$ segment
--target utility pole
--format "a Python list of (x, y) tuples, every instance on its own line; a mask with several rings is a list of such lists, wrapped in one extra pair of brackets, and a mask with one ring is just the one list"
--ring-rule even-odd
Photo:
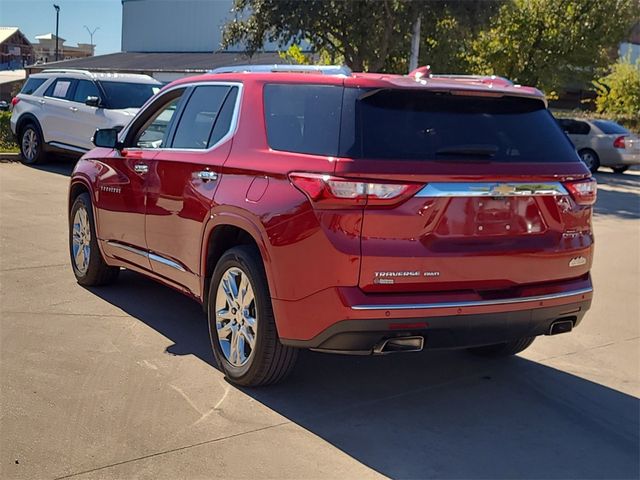
[(409, 63), (409, 72), (413, 71), (418, 67), (419, 53), (420, 44), (421, 28), (421, 14), (419, 14), (415, 20), (413, 27), (411, 42), (411, 49)]
[(53, 6), (56, 11), (56, 31), (55, 36), (56, 34), (55, 45), (55, 61), (59, 61), (59, 16), (60, 8), (58, 5), (54, 4)]
[(100, 26), (97, 27), (92, 30), (91, 31), (87, 25), (84, 25), (85, 30), (86, 29), (90, 36), (90, 43), (92, 47), (92, 54), (95, 54), (95, 46), (93, 42), (93, 35), (94, 35), (96, 31), (100, 29)]

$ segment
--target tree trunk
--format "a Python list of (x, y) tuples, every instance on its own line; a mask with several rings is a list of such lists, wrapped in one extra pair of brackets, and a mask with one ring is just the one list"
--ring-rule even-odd
[(421, 15), (419, 14), (415, 20), (412, 31), (411, 48), (409, 63), (409, 73), (417, 68), (418, 68), (419, 51), (420, 47), (421, 29)]

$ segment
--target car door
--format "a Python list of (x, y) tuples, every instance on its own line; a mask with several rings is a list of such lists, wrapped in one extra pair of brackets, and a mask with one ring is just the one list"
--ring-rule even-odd
[(129, 128), (122, 133), (123, 149), (113, 150), (101, 160), (101, 173), (98, 177), (97, 188), (98, 233), (106, 254), (151, 271), (145, 231), (146, 191), (150, 173), (150, 165), (160, 149), (166, 144), (171, 125), (175, 114), (179, 107), (184, 89), (177, 89), (167, 94), (161, 96), (138, 115)]
[(48, 87), (43, 96), (39, 101), (42, 106), (41, 114), (38, 119), (43, 131), (45, 142), (53, 144), (57, 146), (64, 147), (71, 146), (75, 147), (74, 142), (75, 137), (73, 131), (73, 127), (70, 123), (75, 108), (75, 104), (71, 102), (71, 97), (76, 81), (75, 79), (62, 77), (57, 79)]
[(210, 213), (221, 170), (230, 152), (241, 86), (237, 84), (200, 84), (190, 89), (187, 100), (170, 135), (169, 148), (162, 148), (151, 163), (147, 188), (146, 235), (153, 271), (182, 285), (197, 295), (199, 287), (201, 245), (204, 226)]
[(73, 145), (89, 151), (92, 147), (92, 138), (96, 129), (110, 127), (103, 108), (94, 106), (86, 105), (87, 97), (95, 97), (102, 98), (103, 96), (94, 81), (81, 79), (76, 81), (71, 100), (72, 106), (69, 118), (69, 125), (73, 139)]

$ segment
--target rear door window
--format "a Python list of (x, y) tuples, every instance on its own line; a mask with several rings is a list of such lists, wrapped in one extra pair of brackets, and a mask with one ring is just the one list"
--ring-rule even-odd
[(582, 121), (578, 121), (570, 119), (560, 119), (558, 122), (561, 127), (567, 134), (574, 135), (588, 135), (591, 129), (588, 123)]
[(70, 100), (71, 96), (72, 88), (74, 80), (61, 78), (62, 79), (58, 79), (48, 87), (45, 93), (45, 96), (53, 98), (64, 99)]
[[(195, 88), (184, 108), (173, 137), (171, 148), (186, 149), (206, 149), (213, 145), (212, 141), (217, 119), (222, 117), (221, 112), (230, 121), (229, 114), (222, 111), (224, 102), (233, 89), (237, 91), (237, 87), (231, 87), (227, 85), (204, 85)], [(216, 136), (220, 135), (220, 130), (217, 130)], [(218, 140), (223, 137), (219, 136)]]
[(270, 147), (275, 150), (312, 154), (334, 156), (338, 155), (341, 107), (343, 88), (339, 86), (313, 85), (272, 84), (264, 86), (264, 103), (267, 139)]
[(408, 160), (413, 161), (451, 161), (474, 160), (498, 162), (556, 162), (575, 161), (574, 149), (542, 102), (538, 100), (516, 97), (485, 97), (454, 95), (427, 91), (403, 90), (379, 90), (365, 91), (354, 89), (345, 89), (344, 112), (340, 155), (359, 158)]
[(47, 79), (43, 78), (34, 78), (32, 77), (27, 80), (22, 88), (20, 93), (30, 95), (34, 93)]

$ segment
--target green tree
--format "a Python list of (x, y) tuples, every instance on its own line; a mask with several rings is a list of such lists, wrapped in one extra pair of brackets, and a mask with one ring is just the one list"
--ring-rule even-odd
[(498, 14), (492, 20), (489, 28), (481, 32), (471, 44), (466, 56), (471, 71), (482, 74), (493, 74), (505, 76), (519, 83), (538, 86), (551, 95), (568, 84), (584, 85), (610, 62), (611, 54), (627, 33), (632, 22), (640, 16), (638, 0), (512, 0), (501, 7)]
[(640, 119), (640, 59), (635, 65), (626, 60), (619, 60), (617, 63), (613, 64), (609, 73), (604, 77), (593, 82), (598, 96), (595, 101), (597, 112), (618, 115), (634, 116)]
[(235, 0), (234, 7), (236, 18), (225, 26), (223, 42), (224, 47), (242, 42), (250, 53), (262, 48), (265, 41), (276, 42), (283, 48), (290, 43), (299, 44), (306, 41), (314, 52), (326, 52), (332, 61), (343, 59), (346, 64), (356, 71), (369, 70), (380, 71), (393, 62), (388, 60), (400, 56), (406, 56), (408, 51), (407, 40), (415, 8), (420, 2), (413, 3), (397, 0)]

